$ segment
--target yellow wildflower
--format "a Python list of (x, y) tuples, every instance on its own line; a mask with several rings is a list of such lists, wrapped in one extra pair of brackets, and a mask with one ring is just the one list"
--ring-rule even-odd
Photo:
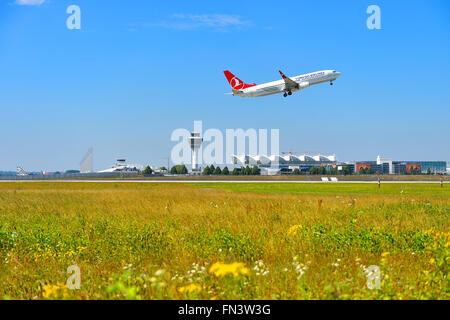
[(432, 257), (429, 261), (430, 264), (434, 264), (435, 263), (435, 259), (433, 258)]
[(294, 235), (296, 235), (298, 231), (298, 230), (302, 228), (302, 225), (295, 225), (291, 226), (288, 230), (288, 234), (289, 236)]
[(67, 255), (71, 256), (75, 254), (76, 253), (72, 250), (71, 250), (67, 252), (63, 255)]
[(64, 284), (58, 283), (57, 285), (53, 285), (49, 284), (43, 286), (43, 290), (42, 295), (43, 297), (48, 299), (50, 298), (67, 297), (68, 295), (68, 290), (66, 285)]
[(229, 264), (222, 263), (220, 262), (216, 262), (210, 267), (209, 272), (213, 274), (218, 277), (227, 276), (225, 275), (231, 274), (235, 277), (237, 277), (241, 275), (249, 275), (249, 270), (245, 265), (245, 264), (240, 262), (236, 262)]
[(86, 246), (82, 247), (84, 246), (78, 246), (77, 249), (79, 252), (83, 252), (82, 251), (87, 249), (87, 247)]
[(201, 286), (197, 284), (191, 283), (191, 284), (181, 287), (177, 290), (181, 293), (191, 293), (195, 291), (201, 291), (202, 289), (202, 287)]
[(383, 257), (387, 257), (386, 256), (390, 255), (390, 252), (384, 252), (380, 255)]

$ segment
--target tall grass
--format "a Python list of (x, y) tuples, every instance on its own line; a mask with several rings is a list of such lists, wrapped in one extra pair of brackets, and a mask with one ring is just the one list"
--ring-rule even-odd
[[(186, 298), (203, 299), (450, 299), (448, 282), (450, 191), (437, 185), (384, 185), (380, 191), (373, 185), (340, 185), (242, 184), (209, 184), (205, 185), (133, 183), (0, 183), (0, 297), (16, 299), (176, 299)], [(65, 287), (67, 267), (76, 263), (81, 269), (81, 290), (69, 290)], [(372, 290), (367, 287), (367, 275), (363, 272), (371, 265), (379, 266), (381, 271), (381, 288)]]

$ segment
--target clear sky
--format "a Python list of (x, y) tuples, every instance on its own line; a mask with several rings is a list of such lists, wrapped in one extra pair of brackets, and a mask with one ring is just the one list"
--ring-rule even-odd
[[(0, 170), (14, 170), (17, 164), (28, 170), (56, 170), (79, 169), (79, 162), (89, 147), (94, 146), (94, 169), (105, 169), (118, 157), (125, 157), (132, 163), (163, 165), (174, 144), (169, 138), (175, 128), (192, 129), (194, 120), (203, 120), (203, 129), (252, 128), (280, 129), (280, 151), (318, 150), (325, 154), (335, 153), (339, 160), (374, 160), (378, 154), (398, 160), (450, 160), (450, 0), (406, 1), (238, 1), (122, 1), (78, 0), (0, 0)], [(289, 76), (325, 69), (338, 69), (342, 74), (333, 87), (322, 83), (287, 98), (277, 95), (259, 98), (241, 98), (223, 94), (231, 90), (222, 72), (227, 68), (248, 83), (279, 80), (278, 68)], [(68, 30), (66, 8), (73, 3), (81, 7), (81, 30)], [(377, 4), (381, 10), (381, 30), (369, 30), (366, 25), (368, 5)]]

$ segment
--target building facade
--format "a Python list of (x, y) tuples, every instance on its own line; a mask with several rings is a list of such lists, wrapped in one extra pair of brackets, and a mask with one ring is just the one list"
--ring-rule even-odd
[(383, 158), (379, 156), (375, 160), (346, 162), (338, 162), (335, 155), (326, 156), (322, 155), (296, 155), (291, 154), (287, 155), (273, 155), (269, 156), (251, 155), (232, 155), (233, 164), (243, 166), (257, 166), (262, 169), (266, 168), (278, 168), (280, 173), (288, 173), (298, 168), (302, 172), (307, 172), (314, 167), (336, 168), (340, 171), (348, 167), (352, 173), (359, 173), (362, 168), (367, 169), (374, 174), (402, 174), (415, 173), (428, 174), (426, 173), (435, 174), (446, 173), (447, 169), (447, 165), (446, 161), (394, 161), (388, 158)]
[(337, 163), (335, 155), (326, 156), (322, 155), (275, 155), (267, 156), (255, 155), (257, 156), (249, 155), (232, 155), (233, 164), (243, 166), (257, 166), (261, 168), (279, 168), (283, 172), (288, 172), (297, 169), (301, 171), (308, 171), (313, 167), (335, 167)]

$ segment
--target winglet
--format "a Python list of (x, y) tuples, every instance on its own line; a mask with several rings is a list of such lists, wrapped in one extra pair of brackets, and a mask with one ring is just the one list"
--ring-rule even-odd
[(290, 78), (286, 77), (281, 71), (280, 69), (279, 72), (283, 79), (285, 83), (285, 90), (290, 90), (299, 89), (299, 84)]

